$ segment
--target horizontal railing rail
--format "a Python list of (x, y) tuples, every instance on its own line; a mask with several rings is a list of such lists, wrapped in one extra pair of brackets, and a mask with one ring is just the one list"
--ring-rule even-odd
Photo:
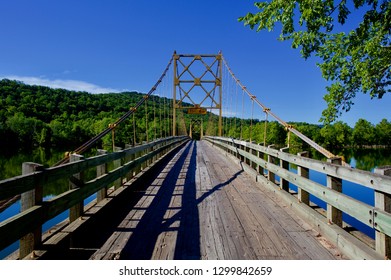
[[(152, 142), (111, 153), (85, 158), (79, 156), (80, 160), (54, 167), (46, 168), (34, 163), (26, 164), (33, 167), (30, 173), (0, 181), (0, 199), (7, 199), (17, 195), (21, 195), (21, 212), (5, 220), (0, 222), (0, 250), (32, 233), (35, 237), (27, 243), (36, 243), (25, 245), (31, 249), (20, 253), (21, 259), (39, 245), (42, 225), (47, 221), (55, 217), (66, 210), (74, 208), (78, 205), (83, 205), (83, 201), (90, 196), (103, 190), (107, 192), (107, 187), (122, 178), (133, 177), (144, 167), (151, 164), (160, 157), (188, 140), (187, 136), (161, 138)], [(64, 178), (69, 180), (70, 188), (66, 191), (48, 200), (43, 201), (42, 194), (46, 184), (52, 183)], [(85, 182), (78, 175), (94, 167), (98, 169), (106, 165), (105, 172), (97, 172), (97, 177)], [(113, 170), (107, 171), (107, 164), (115, 165)], [(81, 210), (76, 210), (76, 216), (82, 214)], [(23, 196), (28, 196), (27, 205), (23, 205), (27, 199)], [(114, 163), (122, 162), (117, 167)]]
[(37, 184), (50, 183), (66, 176), (70, 176), (92, 167), (95, 167), (102, 164), (123, 158), (126, 156), (130, 156), (140, 152), (151, 148), (163, 143), (167, 143), (177, 138), (178, 137), (170, 137), (161, 139), (145, 144), (104, 155), (98, 155), (82, 161), (69, 163), (39, 171), (10, 178), (0, 181), (0, 201), (34, 189)]
[[(309, 194), (323, 200), (327, 205), (325, 220), (329, 224), (336, 224), (342, 228), (342, 212), (347, 214), (375, 230), (375, 251), (390, 259), (391, 217), (390, 209), (391, 195), (391, 177), (384, 175), (343, 166), (337, 158), (327, 160), (331, 162), (325, 162), (287, 153), (284, 149), (278, 150), (260, 145), (230, 138), (208, 136), (204, 138), (252, 167), (257, 172), (258, 176), (266, 177), (271, 183), (276, 183), (276, 187), (286, 191), (293, 196), (293, 192), (287, 186), (286, 181), (298, 187), (297, 200), (309, 205)], [(374, 190), (375, 200), (374, 207), (342, 193), (342, 179)], [(327, 186), (311, 180), (308, 175), (310, 169), (322, 173), (327, 176)], [(290, 172), (289, 163), (297, 166), (298, 170), (307, 172)], [(275, 175), (280, 177), (279, 183), (275, 181)], [(277, 158), (280, 164), (275, 163)]]

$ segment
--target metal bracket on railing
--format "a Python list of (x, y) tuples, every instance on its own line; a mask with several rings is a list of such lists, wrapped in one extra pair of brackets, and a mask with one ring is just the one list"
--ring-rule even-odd
[(379, 220), (378, 216), (378, 212), (376, 208), (371, 208), (373, 209), (369, 211), (369, 222), (374, 229), (380, 231), (380, 230), (378, 226), (378, 220)]

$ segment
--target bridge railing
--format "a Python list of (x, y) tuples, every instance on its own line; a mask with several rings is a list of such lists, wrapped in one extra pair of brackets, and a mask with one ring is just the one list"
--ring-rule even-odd
[[(35, 163), (23, 163), (23, 175), (0, 181), (0, 200), (12, 198), (17, 195), (21, 195), (21, 211), (12, 217), (0, 222), (0, 251), (15, 241), (20, 240), (19, 258), (23, 258), (39, 247), (42, 241), (42, 224), (69, 209), (69, 221), (73, 222), (83, 214), (84, 204), (85, 199), (96, 193), (98, 201), (103, 200), (107, 195), (108, 188), (112, 186), (117, 187), (134, 176), (143, 169), (171, 150), (189, 139), (184, 136), (179, 137), (170, 137), (111, 153), (100, 150), (99, 155), (87, 158), (75, 154), (71, 155), (69, 163), (54, 167), (47, 168)], [(43, 201), (44, 186), (65, 178), (69, 186), (68, 190), (48, 200)], [(86, 181), (83, 174), (92, 168), (96, 168), (96, 177)], [(108, 164), (112, 170), (108, 171)]]
[[(263, 182), (274, 191), (281, 190), (283, 195), (290, 203), (291, 207), (295, 209), (316, 226), (319, 231), (351, 257), (364, 259), (373, 258), (391, 258), (391, 177), (385, 175), (391, 175), (391, 167), (377, 169), (374, 173), (351, 168), (341, 165), (341, 158), (330, 158), (325, 162), (308, 158), (308, 153), (304, 152), (297, 155), (289, 154), (283, 149), (277, 150), (270, 146), (266, 147), (256, 144), (230, 138), (216, 137), (205, 137), (205, 139), (224, 150), (229, 154), (239, 159), (241, 163), (245, 163), (246, 168), (256, 175), (256, 179)], [(375, 230), (375, 242), (361, 242), (346, 230), (346, 225), (342, 219), (342, 212), (347, 214)], [(358, 184), (370, 189), (374, 190), (375, 200), (374, 206), (362, 202), (342, 192), (342, 180)], [(327, 204), (326, 213), (321, 213), (315, 209), (310, 201), (310, 194), (322, 200)], [(309, 174), (310, 169), (325, 174), (327, 184), (323, 185), (310, 179)], [(297, 165), (297, 173), (289, 171), (289, 164)], [(297, 192), (292, 192), (288, 183), (297, 186)], [(277, 182), (275, 176), (280, 177)]]

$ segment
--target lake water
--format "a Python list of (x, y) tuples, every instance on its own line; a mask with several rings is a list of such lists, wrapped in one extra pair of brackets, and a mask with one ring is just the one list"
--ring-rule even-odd
[[(40, 149), (36, 149), (27, 153), (20, 152), (16, 155), (8, 154), (9, 155), (0, 154), (0, 180), (16, 176), (22, 174), (22, 162), (33, 162), (40, 163), (46, 166), (52, 166), (64, 156), (64, 151), (52, 149), (48, 150)], [(391, 165), (391, 149), (368, 149), (366, 150), (349, 150), (337, 153), (345, 157), (345, 161), (349, 163), (352, 167), (373, 172), (374, 168), (387, 165)], [(366, 203), (370, 205), (374, 205), (374, 194), (373, 190), (348, 182), (343, 181), (343, 193)], [(370, 237), (374, 238), (374, 230), (351, 217), (344, 214), (343, 218), (345, 222), (359, 229)], [(59, 193), (64, 191), (69, 187), (66, 179), (62, 184), (53, 184), (53, 186), (45, 186), (45, 199), (49, 199)], [(20, 211), (20, 204), (18, 201), (4, 211), (0, 213), (0, 222), (17, 213)], [(67, 211), (47, 222), (43, 226), (43, 232), (47, 230), (59, 222), (69, 217)], [(310, 171), (310, 178), (315, 181), (326, 186), (326, 175), (314, 171)], [(18, 248), (19, 242), (16, 242), (0, 252), (0, 259), (2, 259), (14, 251)], [(324, 202), (312, 196), (310, 200), (325, 209), (326, 205)], [(91, 196), (84, 202), (88, 203), (95, 199), (95, 196)], [(296, 187), (291, 186), (293, 190)], [(61, 185), (61, 189), (57, 188)]]
[[(22, 174), (22, 162), (33, 162), (42, 164), (46, 167), (52, 166), (63, 158), (65, 152), (54, 149), (34, 149), (28, 153), (26, 152), (20, 152), (15, 155), (8, 153), (0, 155), (0, 180), (20, 175)], [(44, 200), (48, 200), (68, 189), (68, 181), (63, 179), (62, 183), (58, 181), (53, 184), (45, 186), (44, 191)], [(0, 222), (20, 212), (20, 202), (18, 201), (2, 212), (0, 212)], [(69, 216), (69, 211), (65, 211), (54, 218), (46, 222), (42, 227), (43, 233), (61, 221), (65, 220)], [(20, 242), (16, 242), (0, 252), (0, 260), (7, 256), (18, 248)], [(84, 200), (86, 204), (96, 198), (96, 194)]]

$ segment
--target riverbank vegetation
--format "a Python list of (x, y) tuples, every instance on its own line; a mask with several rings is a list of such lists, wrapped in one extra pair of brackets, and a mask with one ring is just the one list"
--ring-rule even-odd
[[(105, 94), (93, 94), (39, 86), (30, 86), (21, 82), (4, 79), (0, 81), (0, 144), (5, 150), (28, 149), (36, 146), (45, 147), (61, 147), (73, 149), (87, 141), (107, 128), (109, 124), (113, 123), (146, 95), (136, 92), (129, 92)], [(289, 123), (319, 144), (331, 150), (347, 147), (356, 147), (391, 146), (391, 123), (385, 118), (377, 124), (373, 124), (364, 119), (359, 119), (353, 128), (342, 121), (327, 125), (320, 125), (304, 123)], [(170, 114), (169, 107), (173, 105), (171, 99), (152, 96), (145, 105), (141, 106), (135, 113), (134, 124), (132, 116), (116, 132), (115, 137), (117, 146), (131, 144), (166, 136), (171, 134)], [(283, 145), (289, 144), (299, 148), (306, 148), (305, 144), (292, 134), (288, 135), (287, 131), (279, 124), (273, 121), (267, 122), (256, 120), (243, 120), (236, 118), (223, 118), (224, 134), (261, 143)], [(216, 129), (217, 122), (209, 121), (217, 116), (208, 114), (203, 116), (204, 134), (213, 134)], [(97, 146), (111, 146), (111, 135), (107, 135)], [(178, 125), (178, 129), (184, 129), (189, 126), (191, 116), (184, 114), (185, 125)]]

